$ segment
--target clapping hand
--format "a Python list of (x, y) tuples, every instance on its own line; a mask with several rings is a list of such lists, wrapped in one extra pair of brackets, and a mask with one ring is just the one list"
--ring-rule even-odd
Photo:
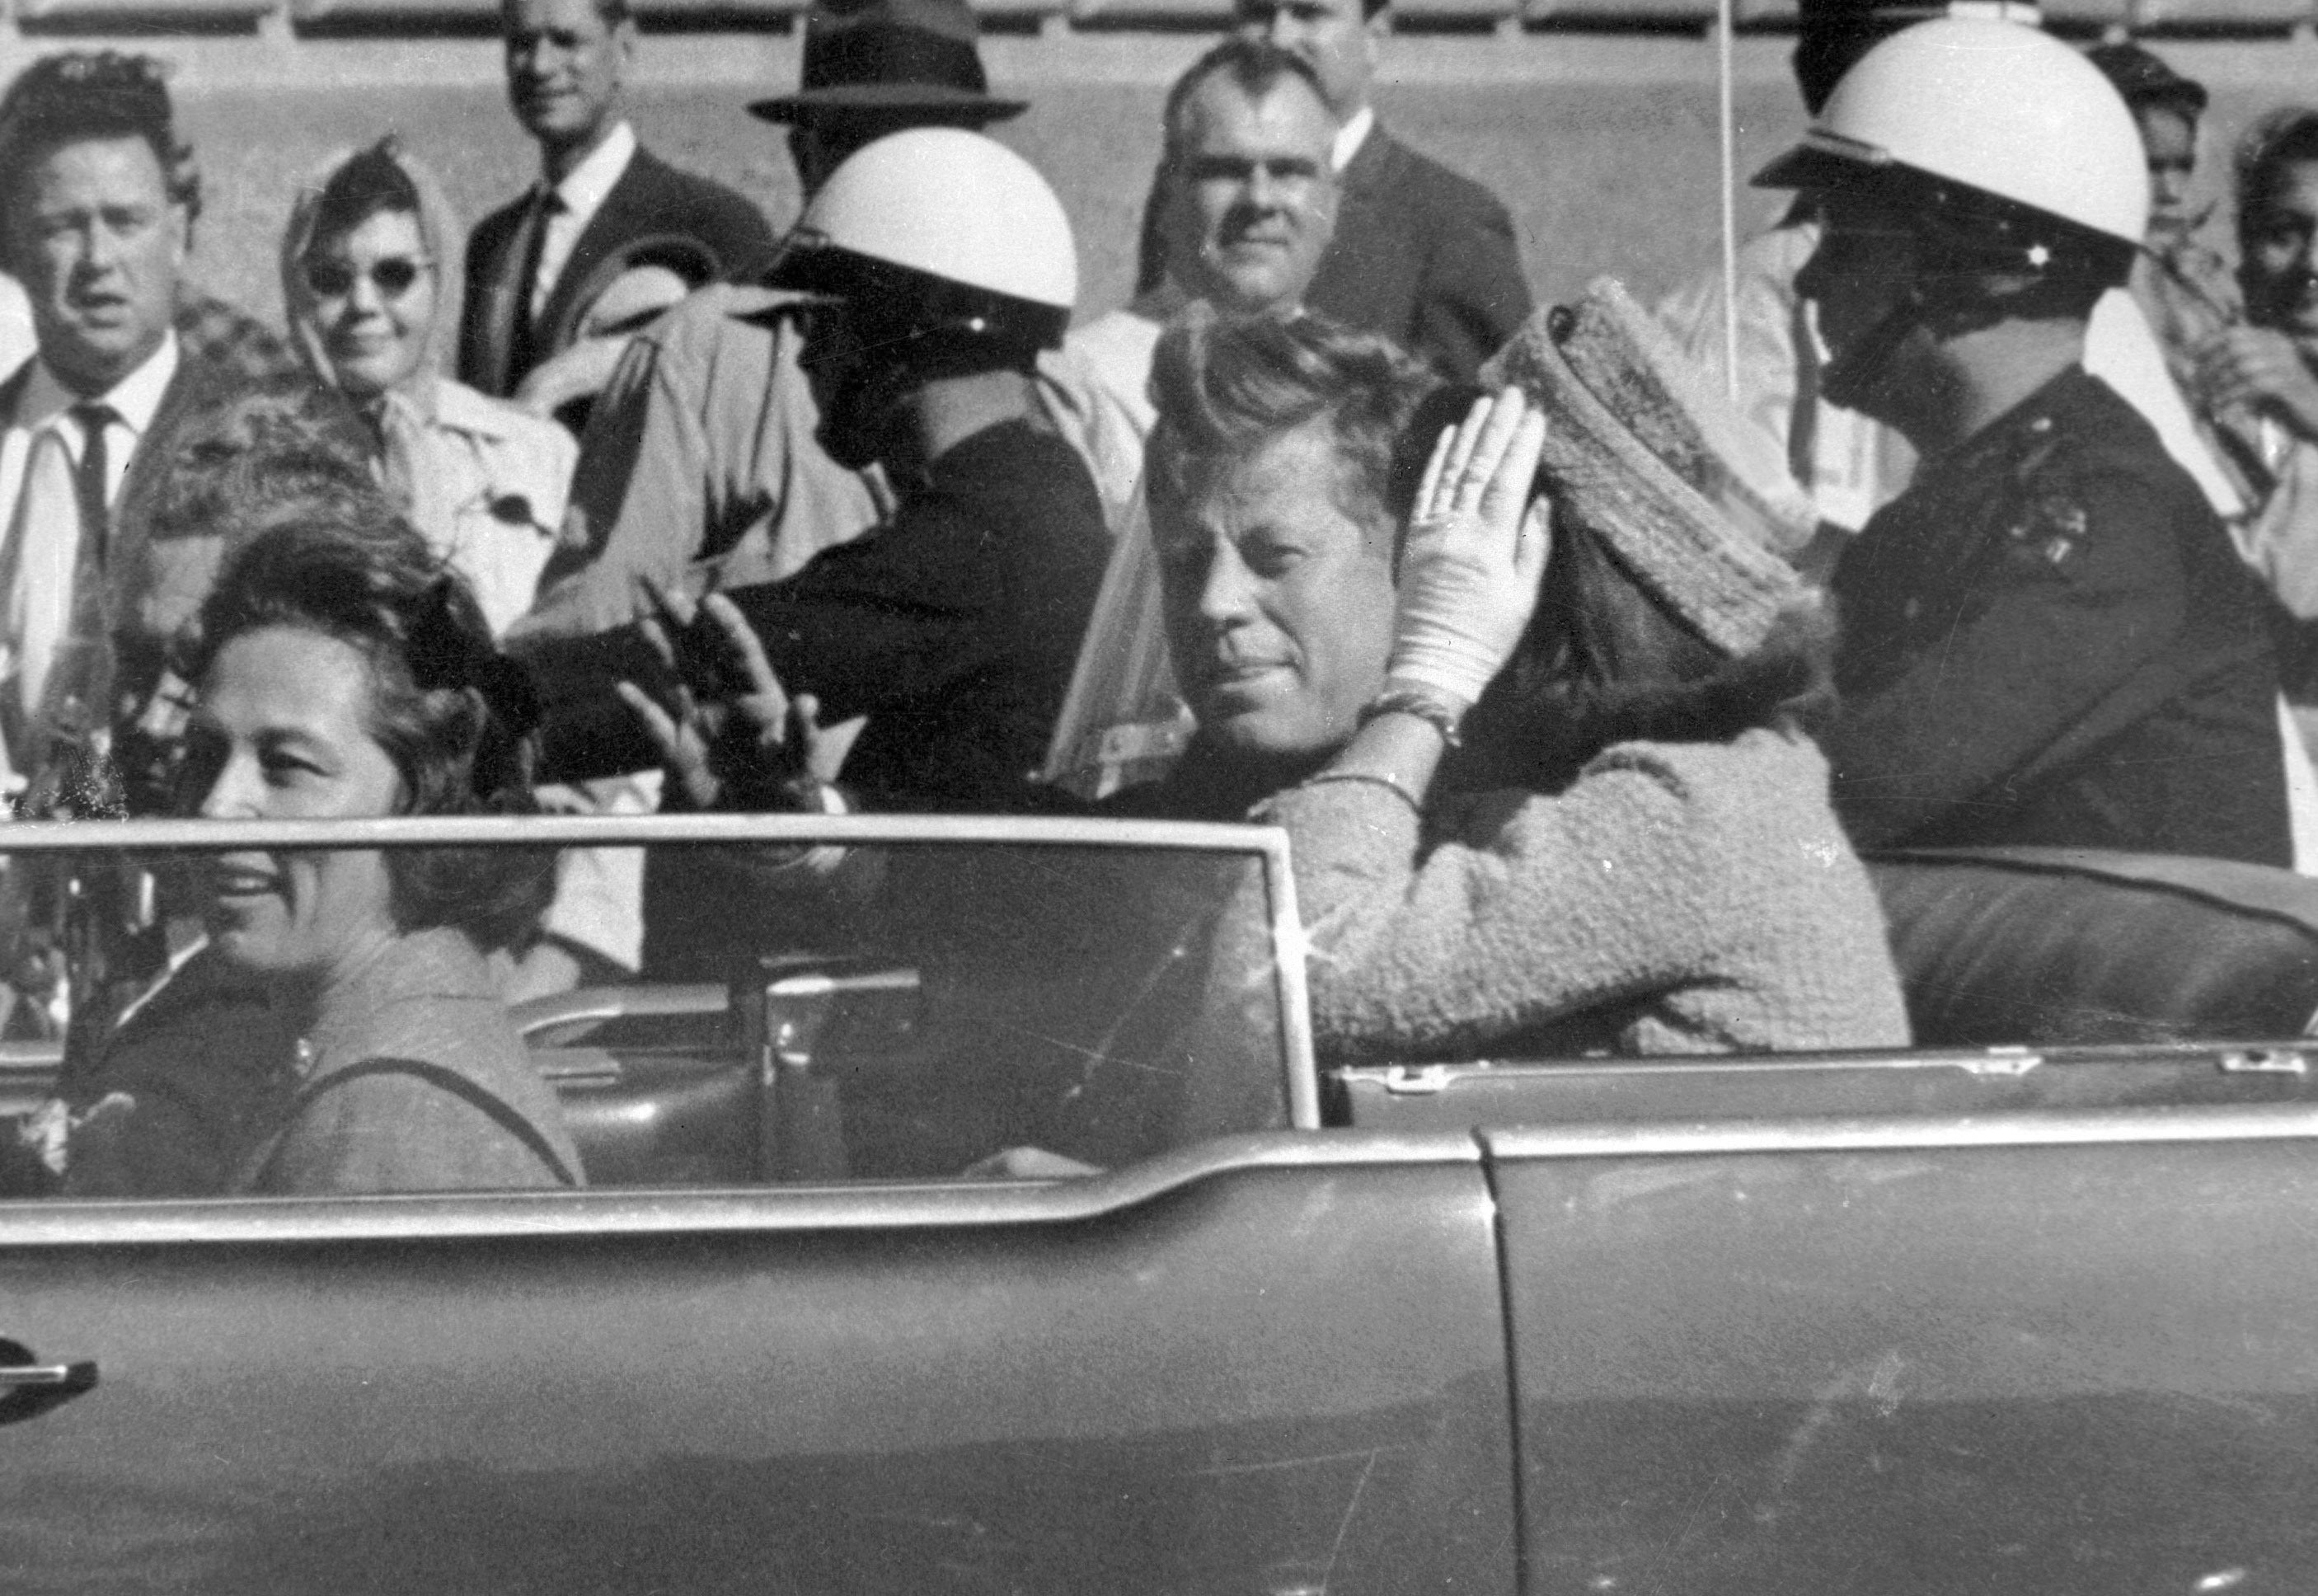
[(2318, 441), (2318, 381), (2297, 345), (2285, 334), (2270, 328), (2239, 326), (2217, 335), (2198, 352), (2198, 375), (2206, 403), (2215, 415), (2242, 407), (2270, 415), (2304, 437)]
[(1532, 491), (1547, 432), (1546, 418), (1518, 389), (1478, 399), (1463, 422), (1443, 431), (1424, 471), (1410, 519), (1400, 577), (1399, 625), (1388, 674), (1388, 687), (1428, 689), (1463, 707), (1473, 704), (1517, 645), (1533, 612), (1550, 543), (1549, 504)]
[(819, 734), (817, 701), (810, 695), (787, 695), (755, 633), (731, 598), (713, 592), (697, 603), (646, 578), (652, 612), (639, 626), (676, 681), (665, 705), (632, 682), (619, 683), (617, 690), (660, 749), (669, 776), (684, 803), (694, 810), (781, 811), (814, 808), (808, 792)]

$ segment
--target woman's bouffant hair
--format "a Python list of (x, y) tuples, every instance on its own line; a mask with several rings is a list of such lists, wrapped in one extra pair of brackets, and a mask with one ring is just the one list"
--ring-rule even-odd
[(1558, 792), (1594, 757), (1618, 741), (1724, 742), (1757, 727), (1817, 733), (1834, 712), (1835, 619), (1831, 600), (1806, 597), (1782, 614), (1757, 647), (1735, 659), (1700, 635), (1622, 564), (1606, 540), (1587, 527), (1557, 521), (1536, 612), (1513, 656), (1468, 717), (1463, 749), (1452, 757), (1449, 779), (1464, 787), (1515, 786)]
[(401, 164), (403, 158), (399, 139), (391, 134), (347, 158), (327, 180), (317, 201), (310, 225), (309, 248), (342, 238), (375, 215), (390, 213), (418, 214), (423, 207), (419, 191)]
[[(281, 519), (234, 551), (202, 610), (186, 674), (198, 684), (229, 641), (255, 631), (280, 627), (319, 632), (354, 647), (367, 661), (372, 686), (371, 731), (400, 776), (400, 813), (419, 815), (527, 812), (531, 807), (529, 730), (535, 714), (521, 669), (498, 653), (472, 592), (400, 516), (338, 507), (336, 513)], [(485, 949), (518, 944), (529, 937), (553, 892), (556, 861), (553, 850), (490, 848), (386, 849), (396, 921), (405, 932), (445, 924), (462, 929)]]
[(2251, 319), (2261, 326), (2269, 308), (2261, 302), (2267, 292), (2253, 258), (2266, 200), (2285, 169), (2301, 163), (2318, 163), (2318, 107), (2289, 106), (2274, 110), (2257, 120), (2240, 139), (2233, 157), (2235, 221), (2240, 250), (2238, 278)]
[(1329, 488), (1342, 513), (1380, 536), (1394, 533), (1412, 503), (1424, 461), (1406, 448), (1411, 419), (1439, 379), (1386, 338), (1349, 329), (1320, 315), (1226, 317), (1196, 301), (1163, 334), (1155, 352), (1150, 386), (1158, 417), (1146, 451), (1146, 490), (1155, 513), (1197, 501), (1224, 476), (1279, 436), (1310, 423), (1324, 420), (1334, 434), (1342, 470)]

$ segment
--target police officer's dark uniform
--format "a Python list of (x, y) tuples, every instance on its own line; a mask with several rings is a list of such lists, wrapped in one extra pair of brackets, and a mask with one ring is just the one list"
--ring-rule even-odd
[(1833, 579), (1843, 626), (1837, 676), (1842, 705), (1826, 742), (1838, 811), (1860, 847), (2066, 844), (2291, 863), (2271, 656), (2263, 597), (2203, 497), (2135, 410), (2098, 380), (2074, 367), (1945, 455), (1924, 461), (1909, 490), (1876, 516), (1839, 561)]
[[(2145, 153), (2130, 112), (2098, 69), (2039, 29), (2008, 21), (1946, 16), (1901, 28), (1847, 68), (1801, 141), (1755, 180), (1815, 194), (1828, 230), (1796, 283), (1832, 337), (1823, 391), (1900, 426), (1922, 456), (1911, 489), (1878, 514), (1837, 563), (1838, 708), (1824, 740), (1837, 811), (1860, 847), (2038, 844), (2200, 854), (2280, 865), (2291, 862), (2274, 664), (2263, 598), (2199, 491), (2134, 408), (2066, 354), (2101, 296), (2126, 282), (2147, 226), (2150, 193)], [(2016, 373), (2034, 371), (2042, 386), (1959, 440), (1946, 429), (2013, 393)]]
[[(728, 589), (787, 689), (817, 696), (827, 721), (869, 717), (846, 760), (847, 786), (880, 808), (986, 811), (1020, 806), (1057, 717), (1110, 550), (1100, 499), (1081, 455), (1053, 433), (1015, 419), (965, 438), (901, 487), (901, 505), (886, 524), (824, 552), (784, 581)], [(620, 679), (658, 683), (665, 668), (633, 626), (589, 638), (544, 642), (526, 657), (547, 703), (547, 775), (589, 773), (651, 758), (610, 686)]]

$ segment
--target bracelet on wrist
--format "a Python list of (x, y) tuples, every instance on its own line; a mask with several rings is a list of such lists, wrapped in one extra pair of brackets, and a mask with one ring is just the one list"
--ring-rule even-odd
[(1421, 820), (1424, 814), (1424, 805), (1420, 798), (1403, 783), (1388, 773), (1360, 770), (1339, 770), (1330, 769), (1307, 777), (1298, 785), (1308, 788), (1334, 784), (1353, 784), (1376, 786), (1389, 791), (1401, 800)]
[(1422, 688), (1403, 687), (1387, 690), (1368, 703), (1360, 712), (1357, 725), (1365, 726), (1371, 721), (1388, 713), (1407, 714), (1424, 722), (1437, 731), (1446, 749), (1461, 749), (1460, 725), (1464, 711), (1439, 695)]

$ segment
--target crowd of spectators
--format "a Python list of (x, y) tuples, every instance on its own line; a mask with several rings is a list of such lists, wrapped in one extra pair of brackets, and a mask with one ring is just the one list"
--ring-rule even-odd
[[(806, 204), (784, 244), (741, 198), (653, 157), (622, 109), (636, 32), (621, 0), (507, 0), (508, 101), (540, 154), (539, 180), (463, 237), (434, 177), (391, 134), (328, 157), (284, 207), (280, 330), (184, 286), (201, 182), (153, 59), (65, 51), (25, 67), (0, 101), (0, 260), (21, 290), (25, 346), (0, 396), (0, 776), (22, 816), (180, 812), (267, 818), (670, 806), (1253, 818), (1289, 832), (1311, 946), (1315, 1032), (1333, 1059), (1879, 1046), (1906, 1041), (1905, 1012), (1861, 849), (2035, 844), (2318, 862), (2301, 720), (2318, 702), (2305, 633), (2318, 601), (2318, 110), (2264, 118), (2239, 154), (2233, 273), (2191, 198), (2205, 90), (2130, 43), (2080, 54), (2027, 24), (1814, 4), (1796, 64), (1813, 131), (1759, 180), (1796, 194), (1778, 228), (1649, 314), (1608, 285), (1575, 308), (1534, 313), (1505, 208), (1382, 128), (1369, 98), (1390, 17), (1371, 0), (1240, 0), (1240, 26), (1172, 85), (1129, 305), (1083, 305), (1070, 220), (1038, 172), (983, 131), (1025, 108), (990, 91), (964, 0), (822, 0), (809, 15), (798, 89), (750, 108), (786, 131)], [(375, 856), (233, 856), (213, 871), (205, 950), (105, 1038), (83, 1085), (102, 1102), (183, 1054), (215, 1065), (201, 1134), (158, 1117), (91, 1135), (90, 1188), (139, 1189), (140, 1168), (210, 1190), (573, 1181), (577, 1160), (509, 1036), (445, 1009), (626, 972), (685, 973), (688, 925), (750, 883), (642, 876), (631, 854), (580, 851), (547, 875), (481, 867), (422, 881)], [(182, 1015), (223, 1012), (294, 1047), (296, 1071), (257, 1078), (176, 1034)]]

